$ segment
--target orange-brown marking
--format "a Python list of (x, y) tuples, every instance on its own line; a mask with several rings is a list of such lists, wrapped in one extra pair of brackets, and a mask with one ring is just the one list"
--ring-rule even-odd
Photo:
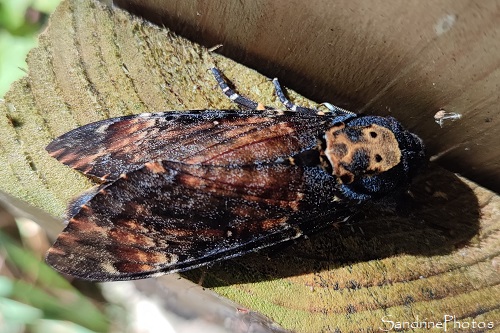
[[(89, 166), (96, 160), (100, 157), (106, 154), (105, 152), (100, 152), (90, 155), (84, 156), (86, 155), (77, 155), (73, 153), (64, 154), (64, 150), (59, 156), (55, 152), (51, 155), (58, 159), (62, 163), (70, 166), (76, 169), (82, 169), (82, 173), (86, 173), (93, 168)], [(87, 167), (84, 169), (85, 165)]]
[(259, 102), (257, 105), (256, 110), (261, 110), (261, 111), (265, 110), (265, 106), (261, 103)]
[[(243, 136), (237, 137), (227, 143), (221, 143), (209, 150), (206, 154), (198, 155), (188, 159), (184, 160), (185, 163), (192, 164), (204, 163), (214, 165), (226, 165), (230, 161), (237, 163), (242, 163), (252, 162), (256, 160), (264, 160), (270, 156), (275, 156), (278, 151), (280, 155), (289, 154), (296, 145), (293, 141), (295, 138), (291, 135), (295, 130), (287, 124), (283, 123), (276, 124), (263, 130), (253, 131)], [(288, 140), (283, 140), (284, 136)]]
[(117, 219), (115, 220), (114, 221), (114, 225), (118, 227), (128, 229), (140, 233), (138, 232), (146, 233), (150, 231), (150, 230), (134, 220)]
[(63, 232), (58, 236), (57, 241), (57, 242), (61, 243), (69, 244), (73, 244), (80, 240), (79, 239), (76, 235), (74, 235), (68, 232)]
[(115, 263), (114, 265), (119, 272), (126, 273), (132, 273), (145, 272), (150, 271), (154, 269), (154, 267), (150, 265), (133, 263), (128, 262), (122, 263)]
[(118, 229), (113, 229), (109, 231), (109, 236), (116, 242), (120, 244), (125, 244), (136, 245), (142, 247), (153, 247), (157, 244), (149, 237), (136, 233), (131, 233), (131, 232)]
[(338, 177), (340, 182), (351, 183), (356, 176), (353, 169), (354, 156), (357, 151), (362, 150), (367, 154), (369, 158), (368, 167), (364, 170), (354, 170), (360, 173), (377, 174), (386, 171), (399, 164), (401, 157), (401, 152), (397, 141), (393, 132), (382, 126), (374, 124), (362, 128), (358, 128), (361, 132), (359, 141), (352, 142), (344, 130), (346, 126), (342, 123), (327, 130), (325, 134), (326, 144), (325, 154), (333, 168), (333, 174)]
[(166, 171), (162, 164), (159, 162), (149, 162), (144, 164), (146, 168), (147, 168), (154, 173), (165, 173)]
[[(106, 174), (101, 177), (99, 178), (104, 181), (108, 179), (111, 175), (112, 174), (108, 173)], [(121, 174), (120, 177), (122, 176)]]
[(66, 252), (59, 248), (52, 247), (50, 248), (49, 248), (48, 252), (54, 255), (59, 255), (61, 256), (66, 255)]
[(187, 187), (196, 188), (200, 188), (205, 187), (210, 180), (208, 180), (204, 178), (201, 177), (205, 175), (196, 176), (188, 174), (180, 174), (179, 177), (179, 183), (182, 184)]
[(284, 226), (287, 219), (286, 217), (281, 217), (283, 218), (270, 219), (264, 220), (262, 224), (261, 225), (262, 230), (269, 230), (274, 229), (278, 227), (282, 227)]
[[(68, 227), (71, 231), (69, 232), (74, 233), (76, 230), (76, 232), (81, 233), (99, 233), (105, 236), (107, 235), (107, 231), (105, 228), (98, 226), (94, 223), (84, 216), (85, 217), (75, 218), (71, 218), (69, 221)], [(66, 233), (62, 233), (61, 236), (64, 234)]]
[[(80, 211), (85, 212), (92, 212), (92, 208), (87, 205), (88, 204), (84, 204), (80, 206)], [(104, 191), (104, 189), (103, 189), (100, 191)]]
[(167, 254), (156, 252), (151, 252), (153, 251), (148, 252), (132, 247), (121, 247), (114, 249), (120, 256), (120, 257), (125, 259), (126, 261), (140, 263), (150, 263), (154, 264), (170, 262), (171, 260), (169, 255)]

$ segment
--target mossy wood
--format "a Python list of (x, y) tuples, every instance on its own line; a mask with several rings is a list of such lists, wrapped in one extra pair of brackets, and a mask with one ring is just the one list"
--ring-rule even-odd
[[(320, 234), (283, 246), (214, 265), (205, 269), (188, 272), (186, 276), (195, 281), (202, 279), (203, 285), (251, 309), (265, 314), (284, 327), (298, 332), (349, 331), (378, 330), (385, 315), (395, 321), (414, 321), (415, 317), (442, 322), (444, 315), (454, 315), (460, 321), (492, 322), (500, 326), (500, 245), (500, 197), (435, 166), (430, 166), (417, 181), (405, 206), (394, 213), (371, 209), (359, 213), (350, 226), (335, 225)], [(72, 0), (63, 2), (51, 18), (48, 28), (40, 37), (39, 46), (28, 55), (29, 75), (15, 83), (0, 105), (0, 148), (1, 190), (57, 217), (62, 217), (68, 201), (93, 185), (91, 181), (48, 156), (44, 148), (54, 137), (86, 123), (120, 115), (160, 111), (235, 107), (218, 89), (208, 69), (215, 62), (242, 93), (265, 104), (279, 106), (270, 81), (253, 71), (227, 59), (208, 53), (206, 49), (117, 9), (110, 9), (96, 2)], [(293, 101), (306, 105), (315, 104), (290, 91)]]

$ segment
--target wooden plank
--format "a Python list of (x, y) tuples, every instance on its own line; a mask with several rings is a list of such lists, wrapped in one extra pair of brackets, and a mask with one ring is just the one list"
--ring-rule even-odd
[[(500, 197), (435, 166), (431, 166), (416, 183), (412, 189), (414, 199), (397, 214), (373, 209), (358, 213), (357, 222), (346, 228), (333, 228), (287, 247), (276, 248), (188, 273), (190, 279), (197, 281), (204, 277), (203, 284), (249, 308), (265, 314), (286, 328), (300, 332), (378, 330), (385, 314), (398, 321), (411, 321), (416, 318), (441, 321), (444, 315), (455, 315), (460, 322), (479, 321), (498, 325), (500, 306), (499, 269)], [(3, 169), (1, 189), (60, 218), (69, 199), (92, 185), (88, 180), (48, 156), (43, 147), (54, 137), (82, 124), (111, 116), (176, 109), (234, 108), (217, 89), (208, 69), (213, 60), (204, 48), (116, 9), (108, 9), (93, 1), (68, 0), (62, 3), (51, 19), (48, 29), (40, 38), (39, 47), (28, 55), (29, 75), (15, 83), (0, 105), (1, 163)], [(272, 92), (272, 84), (262, 76), (230, 60), (215, 55), (215, 61), (242, 92), (254, 99), (270, 105), (279, 105)], [(292, 92), (292, 98), (302, 105), (312, 103)]]

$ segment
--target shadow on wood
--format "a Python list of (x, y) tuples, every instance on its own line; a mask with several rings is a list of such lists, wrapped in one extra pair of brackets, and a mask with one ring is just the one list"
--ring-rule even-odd
[(181, 274), (196, 282), (206, 270), (208, 276), (202, 285), (210, 287), (262, 281), (282, 278), (334, 269), (358, 262), (381, 259), (402, 254), (421, 256), (430, 256), (448, 254), (467, 244), (478, 233), (480, 213), (476, 195), (466, 184), (453, 174), (438, 167), (430, 166), (411, 188), (412, 197), (404, 198), (397, 208), (395, 213), (381, 211), (379, 207), (375, 206), (361, 211), (346, 225), (334, 225), (323, 232), (284, 245), (280, 245), (235, 259), (215, 264), (211, 268), (191, 271)]

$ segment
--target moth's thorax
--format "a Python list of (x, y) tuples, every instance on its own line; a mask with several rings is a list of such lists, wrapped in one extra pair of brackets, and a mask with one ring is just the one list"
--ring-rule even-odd
[(365, 175), (373, 175), (381, 173), (390, 169), (399, 164), (401, 159), (401, 151), (397, 139), (392, 131), (382, 126), (376, 124), (372, 124), (367, 126), (347, 126), (343, 123), (338, 123), (326, 131), (324, 136), (325, 144), (324, 154), (332, 166), (333, 173), (342, 183), (349, 184), (353, 182), (356, 178)]

